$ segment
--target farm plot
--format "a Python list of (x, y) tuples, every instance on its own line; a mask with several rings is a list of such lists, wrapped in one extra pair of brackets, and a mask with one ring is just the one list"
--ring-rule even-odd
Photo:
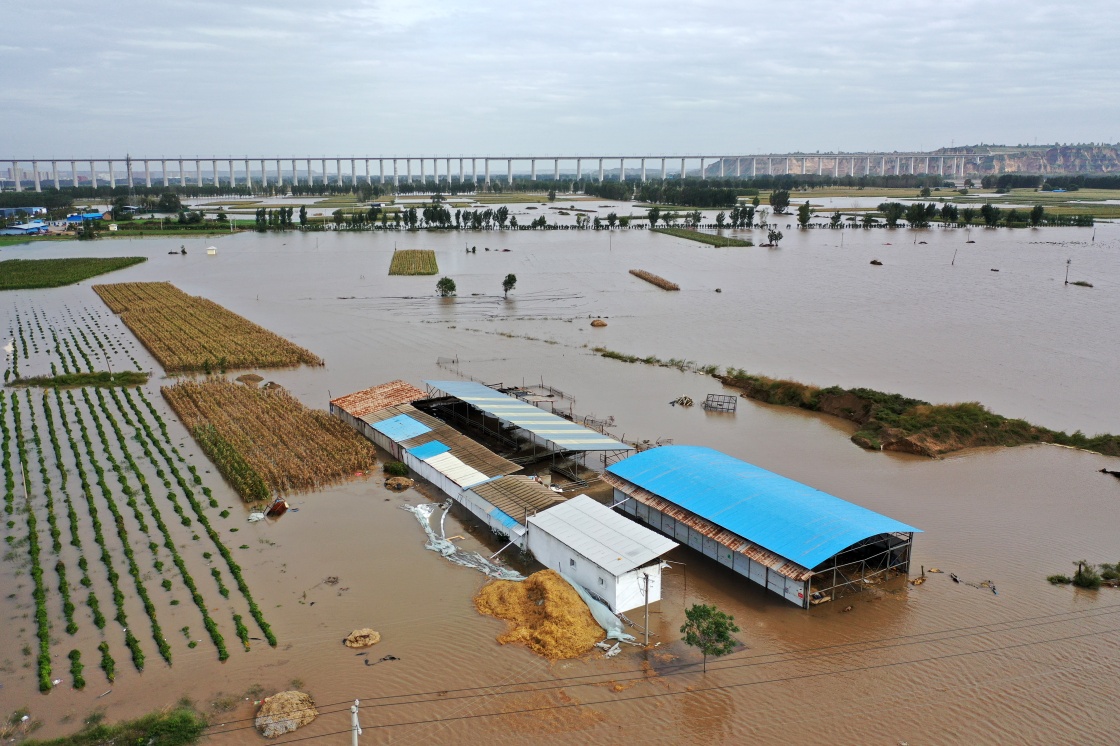
[[(143, 671), (156, 657), (169, 667), (177, 654), (204, 642), (167, 635), (166, 629), (199, 622), (221, 662), (231, 657), (224, 638), (233, 633), (247, 651), (250, 637), (241, 615), (251, 616), (270, 646), (278, 642), (245, 583), (241, 569), (206, 511), (219, 507), (198, 471), (175, 448), (163, 420), (139, 387), (112, 389), (77, 387), (68, 389), (0, 391), (0, 465), (4, 473), (3, 504), (7, 519), (6, 541), (12, 548), (3, 559), (32, 578), (19, 595), (29, 594), (34, 605), (34, 623), (14, 633), (38, 651), (36, 680), (44, 693), (60, 683), (59, 654), (69, 648), (71, 686), (77, 690), (87, 685), (81, 660), (98, 661), (108, 683), (121, 675), (116, 661), (129, 658), (137, 671)], [(49, 357), (49, 365), (71, 367), (118, 342), (87, 313), (67, 308), (55, 319), (33, 307), (16, 320), (15, 336)]]
[(37, 259), (28, 260), (16, 259), (0, 262), (0, 290), (51, 288), (69, 285), (102, 274), (138, 264), (146, 261), (146, 257), (116, 257), (104, 258), (83, 257), (79, 258)]
[(168, 372), (203, 371), (259, 367), (268, 368), (324, 364), (322, 360), (308, 351), (207, 299), (187, 295), (168, 282), (97, 285), (92, 287), (115, 314), (119, 314), (121, 319)]
[(439, 272), (434, 250), (399, 250), (394, 252), (388, 275), (433, 275)]
[(375, 462), (375, 451), (371, 444), (340, 421), (321, 411), (309, 410), (282, 389), (257, 389), (239, 385), (225, 379), (215, 378), (204, 382), (184, 381), (160, 390), (203, 449), (238, 493), (247, 501), (264, 500), (274, 493), (309, 490), (341, 481), (352, 473), (369, 469)]

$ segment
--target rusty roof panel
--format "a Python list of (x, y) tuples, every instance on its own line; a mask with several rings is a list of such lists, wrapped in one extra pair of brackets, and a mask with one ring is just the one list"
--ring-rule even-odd
[(331, 400), (333, 404), (354, 417), (360, 417), (375, 411), (425, 398), (426, 393), (402, 380), (396, 380)]

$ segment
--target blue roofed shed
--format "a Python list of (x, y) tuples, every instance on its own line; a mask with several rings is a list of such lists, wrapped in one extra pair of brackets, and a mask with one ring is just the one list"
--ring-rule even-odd
[(831, 598), (842, 590), (856, 588), (908, 571), (912, 537), (919, 529), (709, 448), (694, 446), (669, 446), (648, 450), (608, 467), (604, 478), (615, 487), (621, 509), (802, 606)]

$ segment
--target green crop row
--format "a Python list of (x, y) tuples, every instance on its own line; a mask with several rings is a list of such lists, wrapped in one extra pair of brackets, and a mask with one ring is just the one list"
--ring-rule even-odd
[[(153, 442), (178, 483), (183, 494), (194, 509), (197, 521), (203, 526), (207, 534), (225, 561), (232, 577), (249, 606), (250, 613), (272, 647), (277, 645), (277, 639), (271, 629), (253, 598), (244, 578), (240, 567), (209, 522), (203, 507), (197, 499), (193, 491), (178, 469), (172, 457), (154, 437)], [(167, 432), (162, 419), (140, 388), (135, 390), (166, 434)], [(202, 481), (195, 468), (188, 464), (188, 468), (196, 485), (201, 485)], [(209, 490), (204, 485), (201, 489), (210, 500), (212, 508), (217, 506)], [(183, 462), (182, 457), (173, 445), (170, 451)], [(124, 390), (125, 397), (132, 403), (130, 391)]]
[[(171, 649), (158, 622), (155, 607), (149, 596), (121, 515), (107, 490), (102, 477), (102, 472), (98, 469), (98, 478), (110, 510), (114, 515), (118, 533), (137, 594), (149, 616), (153, 638), (161, 655), (167, 663), (171, 664)], [(112, 454), (109, 440), (99, 417), (94, 410), (88, 390), (82, 389), (81, 393), (92, 416), (107, 459), (116, 474), (127, 503), (132, 509), (142, 531), (148, 536), (147, 524), (123, 469)], [(107, 405), (101, 390), (96, 389), (100, 412), (113, 428), (123, 453), (135, 471), (139, 473), (127, 450), (126, 440)]]
[[(168, 551), (203, 618), (204, 625), (217, 649), (219, 660), (225, 661), (229, 656), (223, 637), (218, 629), (216, 622), (210, 617), (207, 606), (175, 545), (158, 507), (144, 478), (140, 473), (131, 457), (125, 448), (125, 454), (138, 478), (147, 504), (155, 520), (165, 539), (164, 546)], [(184, 514), (171, 488), (171, 484), (149, 448), (150, 428), (147, 428), (147, 438), (144, 431), (145, 427), (134, 422), (123, 405), (116, 391), (110, 391), (111, 395), (126, 423), (133, 428), (135, 440), (139, 443), (145, 454), (168, 490), (168, 498), (180, 516), (185, 525), (190, 525), (190, 520)], [(228, 597), (228, 592), (221, 583), (220, 576), (214, 576), (218, 579), (219, 590), (224, 597)], [(124, 443), (124, 436), (113, 422), (118, 438)]]
[(31, 485), (28, 470), (27, 450), (22, 428), (22, 420), (18, 397), (12, 396), (12, 406), (15, 436), (22, 473), (25, 496), (29, 550), (37, 635), (39, 641), (38, 670), (39, 690), (44, 693), (51, 690), (50, 629), (49, 618), (46, 606), (46, 594), (40, 557), (40, 549), (35, 511), (31, 503)]
[(81, 661), (81, 655), (79, 650), (75, 649), (70, 651), (68, 656), (71, 662), (71, 667), (70, 669), (73, 682), (73, 688), (79, 690), (84, 689), (86, 683), (82, 674), (84, 667)]
[[(79, 457), (78, 462), (78, 472), (89, 510), (96, 540), (101, 550), (101, 559), (107, 570), (108, 579), (113, 590), (113, 598), (116, 611), (115, 619), (125, 630), (125, 641), (137, 670), (143, 670), (145, 657), (137, 639), (128, 626), (124, 603), (125, 597), (119, 586), (119, 575), (113, 567), (111, 556), (106, 545), (91, 486)], [(91, 466), (97, 474), (103, 494), (108, 494), (107, 501), (114, 516), (119, 516), (103, 478), (103, 471), (96, 461), (95, 452), (82, 415), (71, 392), (67, 391), (68, 400), (74, 408), (74, 413), (85, 448), (86, 455)], [(119, 530), (123, 530), (123, 521), (118, 518), (116, 522)], [(124, 542), (127, 551), (131, 551), (125, 535)], [(71, 437), (71, 444), (76, 456), (78, 452)], [(65, 418), (63, 421), (69, 436), (69, 427)]]

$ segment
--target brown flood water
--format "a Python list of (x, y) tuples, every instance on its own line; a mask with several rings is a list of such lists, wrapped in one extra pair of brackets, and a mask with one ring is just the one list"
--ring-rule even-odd
[[(154, 651), (138, 602), (128, 610), (149, 660), (144, 674), (135, 673), (111, 621), (106, 630), (119, 668), (112, 694), (96, 664), (96, 631), (79, 603), (79, 635), (67, 640), (51, 586), (54, 670), (64, 684), (42, 697), (21, 648), (35, 645), (29, 581), (13, 562), (4, 562), (2, 607), (12, 632), (0, 640), (0, 712), (27, 705), (49, 735), (67, 733), (96, 707), (115, 720), (191, 698), (205, 711), (221, 695), (242, 694), (241, 704), (215, 715), (215, 743), (254, 742), (244, 693), (257, 683), (269, 693), (298, 679), (323, 707), (324, 716), (297, 735), (324, 735), (322, 743), (347, 743), (348, 701), (362, 698), (363, 743), (580, 743), (730, 741), (864, 743), (1109, 743), (1120, 728), (1113, 685), (1120, 670), (1120, 592), (1051, 587), (1044, 576), (1072, 570), (1071, 561), (1112, 562), (1120, 558), (1113, 520), (1120, 484), (1096, 470), (1119, 468), (1117, 460), (1050, 446), (974, 452), (936, 461), (862, 451), (849, 443), (846, 423), (743, 401), (734, 416), (667, 406), (681, 394), (699, 401), (721, 387), (709, 377), (597, 358), (582, 344), (739, 367), (824, 384), (865, 385), (937, 401), (974, 400), (1045, 425), (1091, 432), (1120, 430), (1120, 401), (1113, 391), (1120, 353), (1108, 339), (1120, 322), (1120, 229), (1104, 224), (1092, 229), (973, 231), (971, 246), (960, 231), (906, 232), (836, 231), (786, 232), (781, 249), (718, 249), (644, 232), (405, 235), (247, 235), (187, 241), (188, 257), (166, 255), (184, 239), (5, 248), (1, 257), (146, 254), (151, 261), (103, 280), (165, 280), (220, 303), (325, 357), (327, 368), (267, 372), (310, 406), (325, 407), (327, 398), (390, 379), (452, 378), (436, 357), (458, 357), (463, 371), (486, 381), (544, 380), (575, 396), (577, 413), (616, 417), (618, 435), (708, 445), (925, 529), (916, 539), (914, 566), (938, 567), (967, 581), (992, 580), (1000, 595), (934, 575), (920, 588), (898, 583), (805, 612), (680, 548), (651, 618), (660, 645), (647, 659), (660, 676), (637, 682), (646, 653), (630, 647), (616, 658), (548, 664), (524, 650), (495, 644), (502, 623), (476, 615), (470, 600), (484, 579), (423, 549), (423, 533), (402, 504), (426, 499), (418, 490), (391, 495), (375, 477), (291, 499), (300, 512), (249, 525), (233, 494), (212, 474), (203, 474), (230, 519), (212, 519), (235, 554), (281, 645), (241, 651), (228, 616), (242, 607), (203, 588), (232, 654), (219, 665), (194, 608), (155, 599), (175, 660), (168, 669)], [(744, 647), (701, 672), (673, 667), (699, 658), (678, 641), (684, 606), (704, 602), (734, 613)], [(4, 293), (2, 330), (15, 309), (61, 318), (64, 306), (112, 320), (86, 284), (49, 291)], [(436, 248), (442, 274), (456, 278), (460, 297), (443, 301), (430, 295), (436, 278), (388, 278), (386, 273), (394, 241), (402, 248)], [(351, 629), (368, 625), (383, 635), (368, 657), (401, 659), (370, 666), (339, 642)], [(158, 396), (158, 375), (146, 388), (189, 461), (210, 468)], [(449, 532), (467, 535), (464, 546), (489, 553), (499, 548), (482, 532), (448, 517)], [(65, 652), (82, 649), (88, 689), (71, 692)], [(626, 274), (629, 268), (647, 269), (683, 286), (669, 294)], [(1062, 286), (1067, 258), (1093, 289)], [(500, 280), (511, 271), (519, 280), (507, 303), (500, 298)], [(191, 651), (179, 629), (186, 623), (201, 643)], [(610, 317), (607, 329), (589, 329), (587, 315)], [(494, 694), (529, 681), (536, 693)], [(129, 350), (146, 367), (153, 363), (142, 349)]]

